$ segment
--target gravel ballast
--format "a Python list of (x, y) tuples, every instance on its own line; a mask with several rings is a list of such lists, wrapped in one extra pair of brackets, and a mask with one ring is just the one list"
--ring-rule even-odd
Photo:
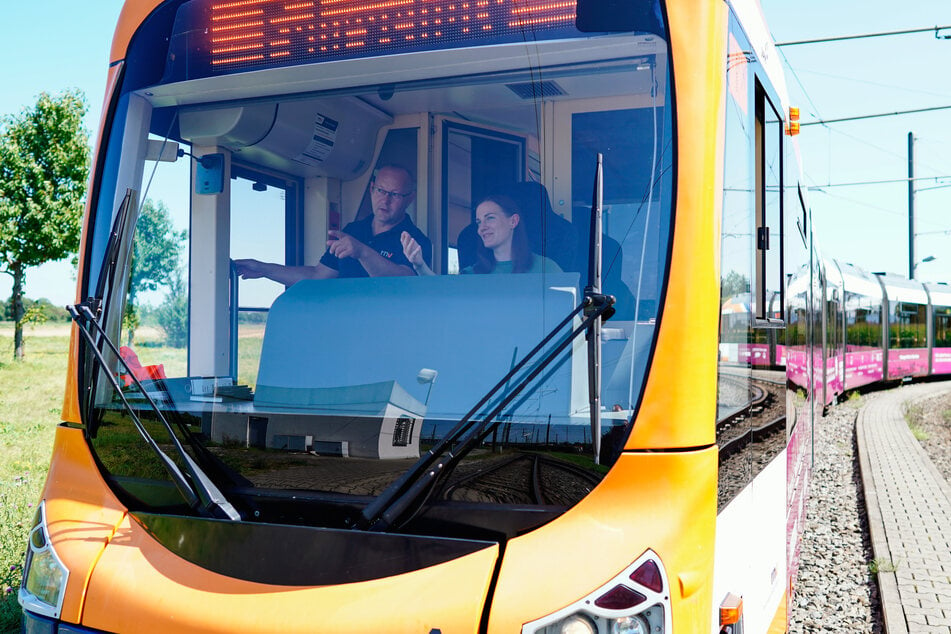
[(875, 393), (849, 400), (831, 409), (826, 416), (817, 420), (815, 427), (815, 463), (808, 501), (798, 580), (789, 616), (790, 633), (837, 632), (883, 632), (878, 591), (870, 566), (873, 557), (869, 539), (854, 430), (856, 417), (861, 405), (875, 398)]
[[(791, 633), (836, 632), (885, 632), (884, 628), (869, 536), (855, 437), (855, 421), (859, 409), (882, 395), (873, 392), (860, 396), (856, 396), (837, 406), (817, 422), (815, 429), (815, 465), (809, 498), (796, 596), (789, 615)], [(911, 429), (940, 473), (951, 482), (951, 393), (906, 405), (906, 415)]]

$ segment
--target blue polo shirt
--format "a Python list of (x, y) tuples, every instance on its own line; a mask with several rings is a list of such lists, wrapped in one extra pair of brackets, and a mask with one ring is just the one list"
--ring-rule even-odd
[[(354, 221), (345, 226), (343, 231), (376, 251), (383, 257), (399, 265), (403, 265), (413, 269), (404, 254), (400, 237), (403, 231), (408, 232), (421, 246), (425, 262), (428, 266), (432, 266), (432, 245), (429, 239), (413, 224), (408, 215), (404, 215), (402, 221), (394, 227), (375, 236), (372, 229), (373, 215), (369, 214), (365, 218)], [(329, 250), (319, 259), (322, 264), (338, 272), (339, 277), (369, 277), (368, 273), (356, 258), (345, 258), (341, 259), (330, 253)]]

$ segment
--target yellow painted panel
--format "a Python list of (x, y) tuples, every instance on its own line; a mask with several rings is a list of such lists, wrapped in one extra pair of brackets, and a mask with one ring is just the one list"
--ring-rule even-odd
[(719, 244), (721, 197), (723, 97), (725, 74), (727, 11), (725, 3), (678, 1), (668, 3), (669, 22), (676, 101), (677, 169), (674, 237), (667, 292), (654, 356), (646, 384), (644, 399), (626, 448), (630, 449), (707, 446), (715, 441), (716, 388), (719, 314)]
[[(659, 555), (666, 569), (670, 586), (675, 632), (709, 632), (711, 608), (717, 473), (717, 453), (715, 447), (699, 451), (670, 453), (624, 453), (608, 477), (590, 495), (556, 521), (508, 542), (490, 615), (489, 632), (503, 634), (518, 632), (523, 623), (535, 620), (571, 604), (599, 587), (650, 549)], [(680, 593), (679, 576), (703, 580), (691, 593)]]

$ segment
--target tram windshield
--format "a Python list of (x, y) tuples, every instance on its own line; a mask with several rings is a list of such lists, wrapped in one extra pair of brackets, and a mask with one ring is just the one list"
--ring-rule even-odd
[[(104, 154), (87, 245), (86, 295), (102, 301), (101, 325), (120, 353), (104, 350), (105, 365), (94, 361), (87, 344), (81, 390), (87, 435), (107, 479), (134, 511), (187, 512), (186, 503), (158, 456), (135, 427), (136, 416), (161, 449), (173, 441), (148, 400), (167, 417), (187, 452), (237, 509), (253, 509), (257, 520), (340, 527), (450, 433), (495, 385), (498, 393), (471, 417), (481, 425), (479, 440), (436, 488), (415, 522), (469, 524), (466, 508), (482, 508), (478, 522), (494, 522), (484, 508), (548, 510), (525, 521), (536, 524), (573, 505), (595, 487), (619, 455), (634, 420), (656, 330), (671, 234), (673, 143), (670, 73), (663, 28), (597, 36), (563, 28), (548, 40), (523, 29), (518, 41), (366, 58), (353, 56), (214, 72), (184, 61), (201, 1), (148, 21), (133, 41)], [(593, 427), (589, 409), (587, 344), (582, 333), (544, 363), (531, 361), (520, 376), (537, 372), (502, 406), (520, 379), (498, 383), (581, 302), (589, 277), (590, 220), (597, 154), (603, 155), (603, 290), (616, 298), (616, 312), (602, 329), (601, 428)], [(147, 54), (164, 30), (172, 47), (164, 68)], [(575, 315), (541, 353), (567, 337), (584, 315)]]

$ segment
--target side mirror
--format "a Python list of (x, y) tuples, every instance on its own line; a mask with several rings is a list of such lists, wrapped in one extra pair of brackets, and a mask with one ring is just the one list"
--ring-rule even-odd
[(148, 161), (175, 162), (179, 157), (179, 143), (165, 139), (148, 139), (146, 146), (146, 154), (145, 159)]

